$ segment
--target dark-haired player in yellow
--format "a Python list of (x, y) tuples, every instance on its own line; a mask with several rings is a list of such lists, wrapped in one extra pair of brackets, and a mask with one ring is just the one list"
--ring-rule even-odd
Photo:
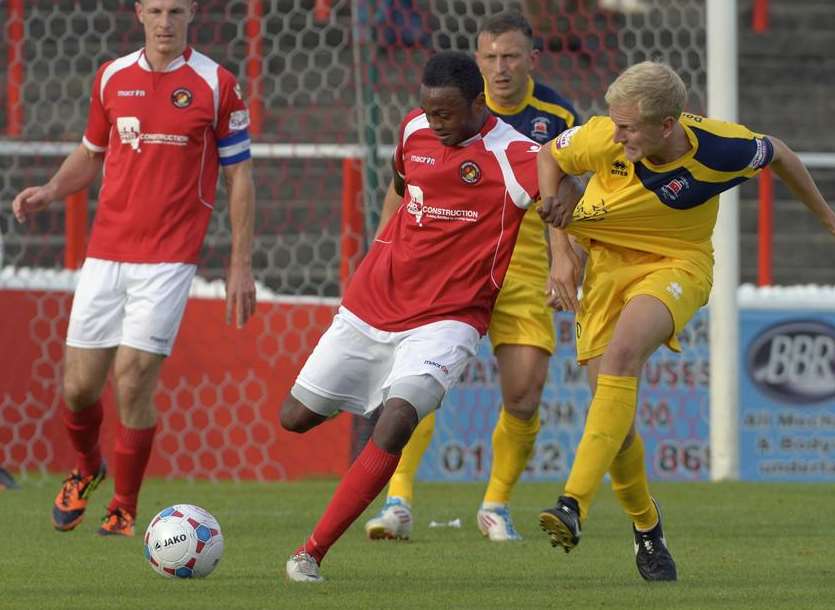
[[(605, 474), (609, 473), (616, 496), (633, 522), (637, 569), (645, 580), (677, 580), (677, 570), (663, 535), (661, 516), (648, 488), (642, 439), (634, 427), (639, 377), (645, 361), (662, 344), (679, 351), (676, 336), (709, 296), (712, 283), (713, 256), (711, 238), (717, 217), (719, 194), (752, 177), (768, 164), (830, 232), (835, 233), (835, 216), (798, 157), (780, 139), (751, 132), (743, 126), (682, 113), (688, 95), (683, 81), (668, 65), (645, 61), (626, 70), (611, 84), (606, 95), (610, 116), (592, 118), (585, 126), (562, 133), (539, 153), (539, 176), (543, 219), (575, 237), (587, 251), (582, 302), (577, 302), (578, 261), (563, 231), (555, 231), (553, 248), (558, 251), (552, 275), (559, 305), (577, 315), (577, 359), (586, 366), (593, 395), (584, 430), (564, 491), (554, 507), (540, 513), (540, 523), (555, 545), (570, 551), (578, 542), (594, 496)], [(563, 176), (589, 173), (594, 174), (576, 207), (556, 196)]]
[[(513, 488), (527, 465), (540, 427), (538, 409), (548, 370), (548, 362), (555, 345), (553, 314), (545, 299), (549, 265), (544, 223), (532, 208), (524, 218), (511, 263), (495, 307), (488, 332), (498, 365), (503, 403), (492, 437), (493, 456), (490, 479), (477, 515), (477, 525), (483, 535), (496, 542), (521, 539), (513, 525), (508, 507)], [(484, 19), (477, 40), (476, 60), (484, 80), (487, 105), (491, 112), (531, 139), (543, 144), (579, 122), (577, 113), (567, 100), (548, 87), (534, 81), (532, 75), (536, 58), (531, 27), (518, 12), (506, 12)], [(413, 520), (411, 510), (414, 479), (422, 457), (430, 442), (434, 428), (435, 416), (434, 411), (422, 420), (406, 447), (388, 489), (386, 502), (380, 513), (366, 523), (366, 532), (371, 539), (410, 538)], [(396, 208), (384, 206), (380, 227)]]

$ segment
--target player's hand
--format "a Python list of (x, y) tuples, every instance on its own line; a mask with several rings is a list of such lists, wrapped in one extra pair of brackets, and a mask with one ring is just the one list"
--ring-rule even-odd
[(571, 222), (574, 210), (583, 194), (583, 186), (577, 177), (565, 175), (560, 182), (557, 195), (543, 197), (537, 210), (543, 221), (550, 225), (560, 229), (564, 228)]
[(15, 197), (12, 204), (12, 208), (14, 215), (18, 222), (25, 223), (34, 213), (47, 207), (53, 199), (52, 193), (51, 189), (46, 186), (27, 187)]
[(234, 322), (238, 328), (242, 328), (255, 312), (256, 308), (256, 291), (250, 265), (233, 263), (229, 269), (226, 281), (226, 323), (230, 325)]
[(558, 311), (570, 311), (576, 313), (580, 311), (580, 304), (577, 296), (577, 292), (582, 265), (581, 261), (572, 248), (568, 248), (561, 251), (559, 256), (555, 258), (552, 264), (548, 282), (547, 297), (547, 305)]

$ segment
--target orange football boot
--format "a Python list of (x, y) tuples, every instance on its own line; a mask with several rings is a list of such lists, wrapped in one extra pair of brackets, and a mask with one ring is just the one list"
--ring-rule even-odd
[(122, 509), (118, 507), (114, 509), (109, 510), (97, 532), (100, 536), (123, 536), (130, 537), (134, 536), (135, 517)]
[(63, 481), (62, 487), (56, 497), (52, 511), (52, 521), (55, 529), (61, 531), (69, 531), (75, 528), (82, 520), (90, 495), (106, 476), (106, 467), (103, 461), (98, 471), (95, 475), (82, 476), (78, 469), (73, 469), (68, 478)]

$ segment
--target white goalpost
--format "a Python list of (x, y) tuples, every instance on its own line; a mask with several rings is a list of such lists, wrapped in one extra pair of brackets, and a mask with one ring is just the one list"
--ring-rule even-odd
[[(736, 188), (721, 194), (718, 219), (713, 240), (715, 251), (714, 283), (710, 303), (710, 476), (712, 480), (739, 479), (738, 399), (739, 393), (738, 372), (738, 355), (739, 347), (737, 289), (739, 281), (739, 193)], [(707, 44), (707, 114), (712, 117), (730, 121), (738, 121), (737, 99), (738, 95), (737, 70), (737, 0), (707, 0), (706, 22)]]

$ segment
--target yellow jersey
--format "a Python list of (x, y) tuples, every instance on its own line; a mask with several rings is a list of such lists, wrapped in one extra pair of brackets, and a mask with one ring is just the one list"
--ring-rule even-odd
[(690, 151), (675, 161), (658, 166), (644, 159), (634, 163), (627, 160), (622, 145), (613, 141), (614, 125), (609, 117), (597, 116), (584, 125), (566, 131), (552, 141), (550, 151), (564, 172), (575, 175), (593, 172), (592, 177), (567, 229), (585, 248), (593, 241), (649, 252), (676, 259), (684, 269), (711, 280), (713, 264), (712, 234), (717, 219), (719, 194), (754, 176), (773, 159), (773, 146), (767, 137), (752, 132), (743, 126), (690, 114), (682, 114), (680, 122), (691, 144)]

